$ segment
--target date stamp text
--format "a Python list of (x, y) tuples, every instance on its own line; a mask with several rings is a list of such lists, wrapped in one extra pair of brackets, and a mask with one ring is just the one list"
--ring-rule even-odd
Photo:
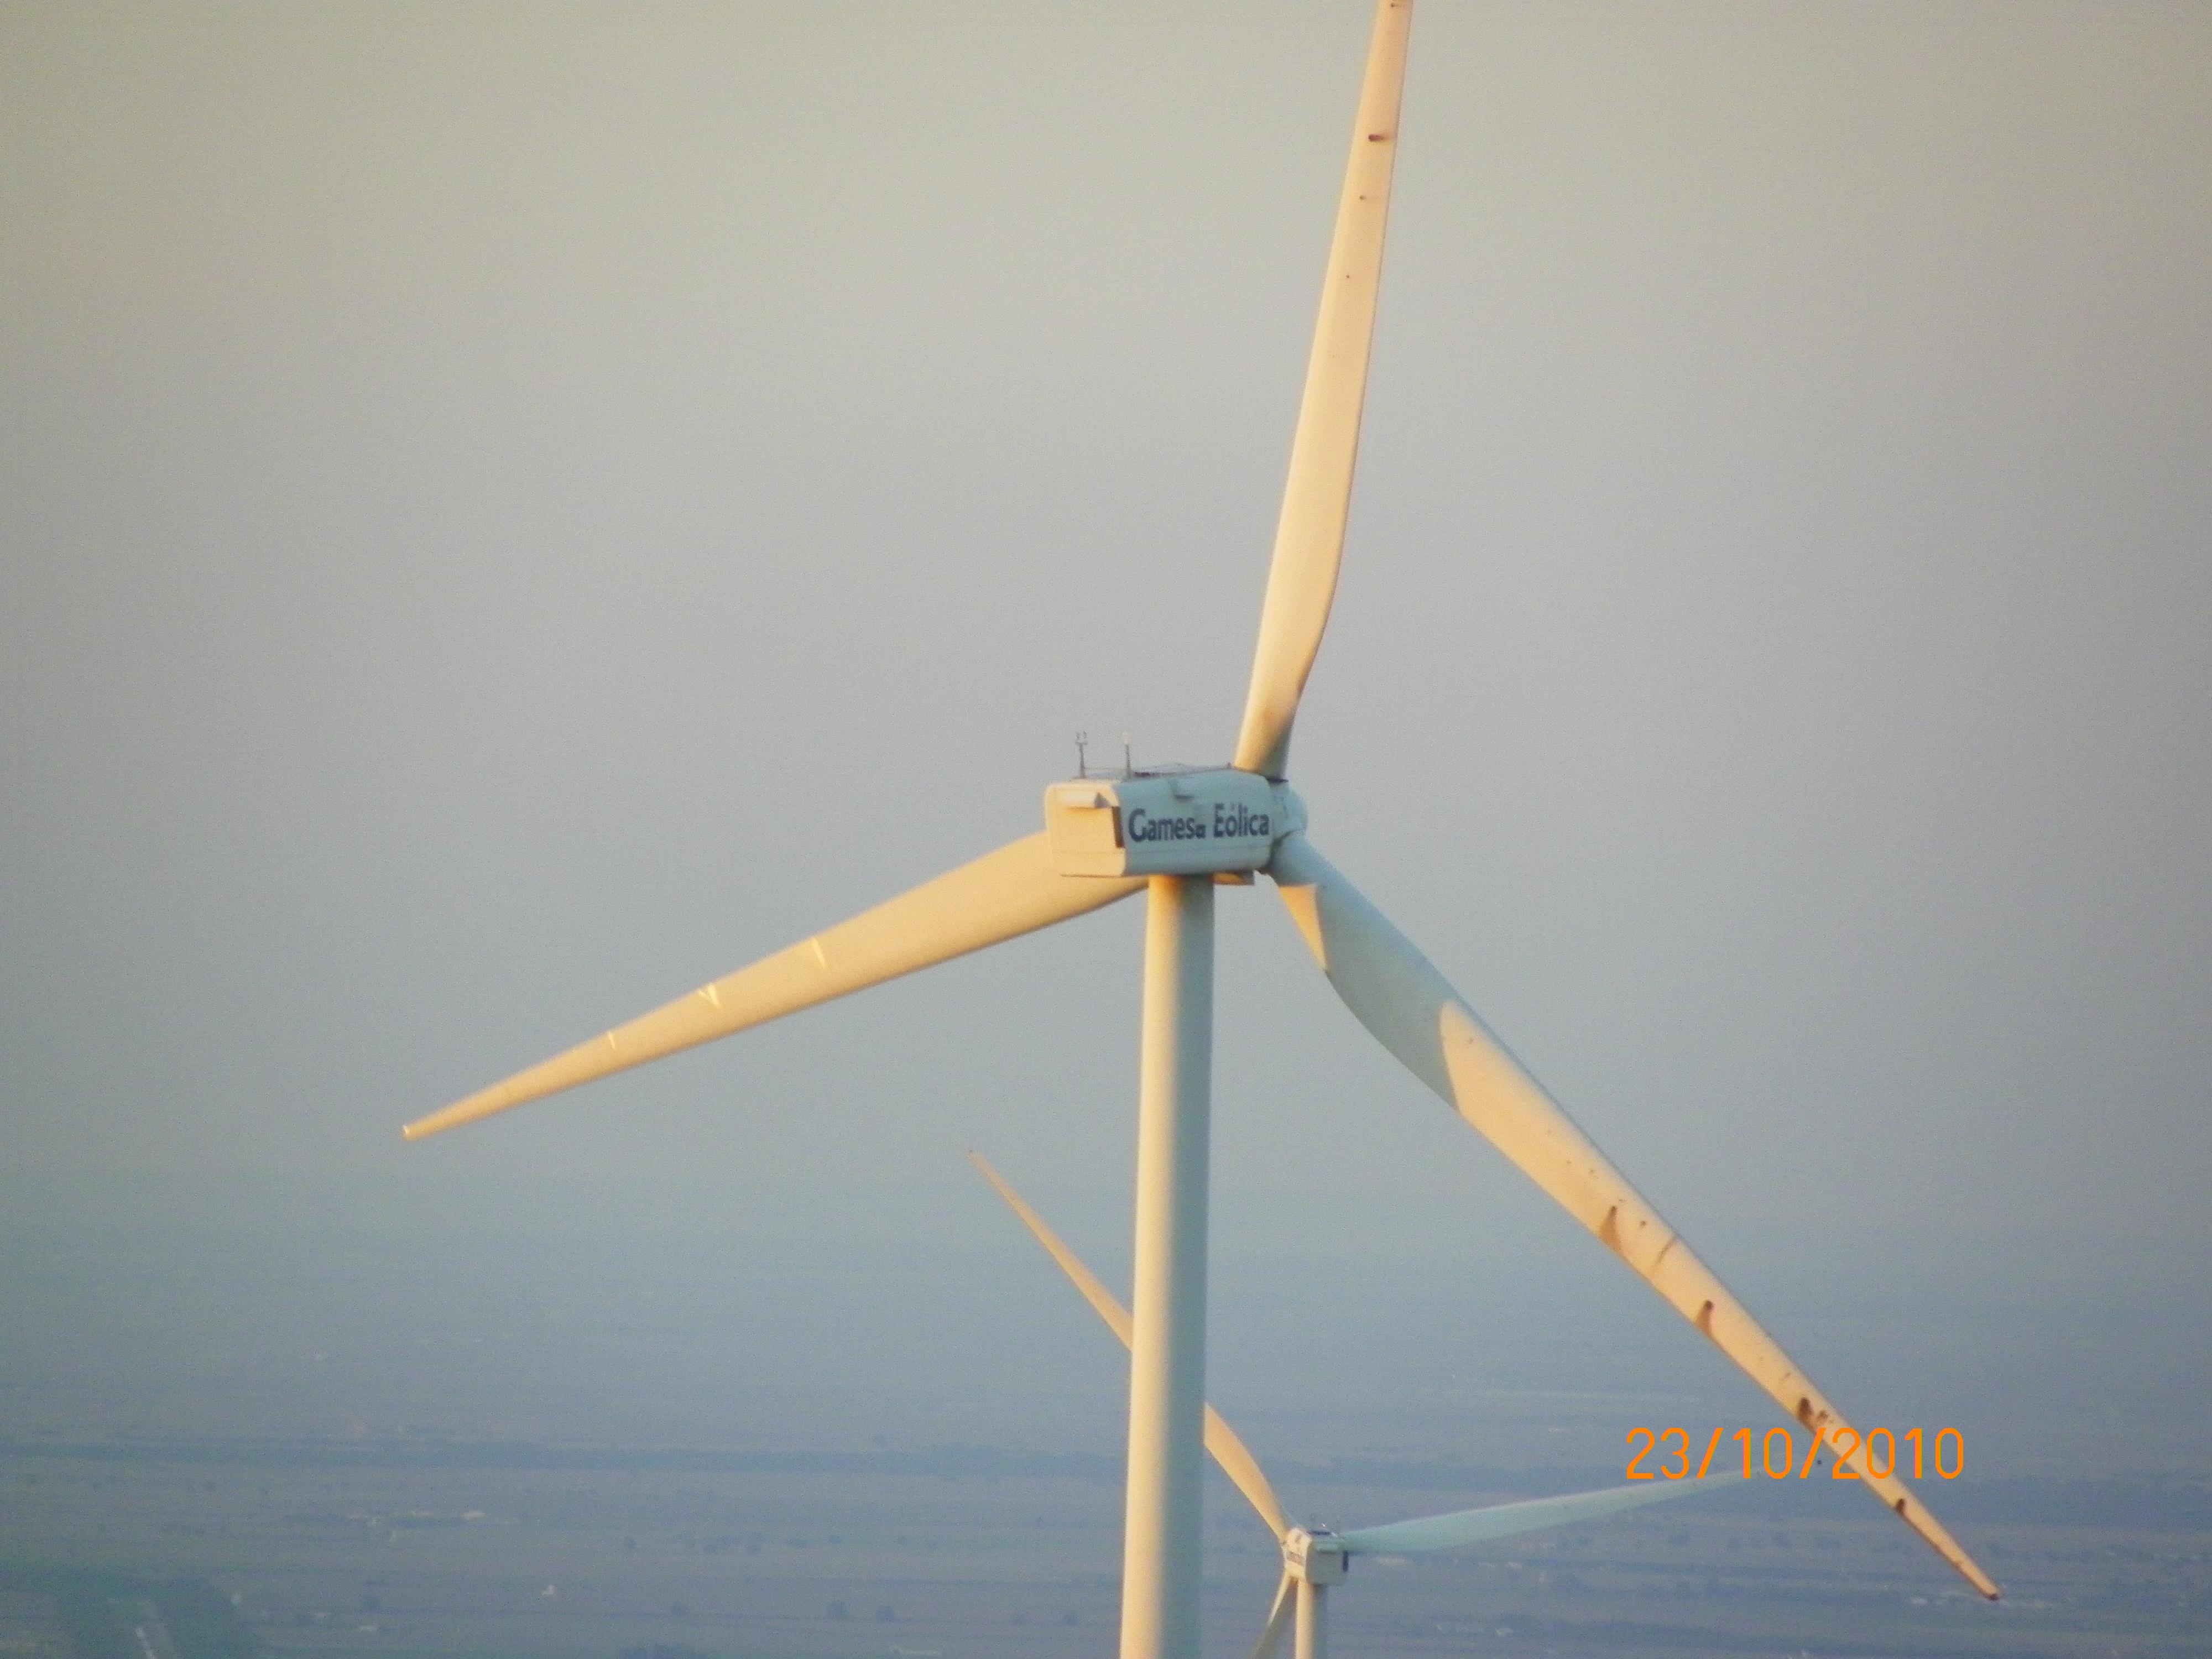
[[(1813, 1434), (1800, 1457), (1793, 1431), (1778, 1425), (1755, 1439), (1753, 1430), (1715, 1428), (1697, 1456), (1692, 1436), (1684, 1428), (1632, 1428), (1626, 1437), (1631, 1453), (1624, 1475), (1629, 1480), (1703, 1479), (1717, 1471), (1750, 1479), (1759, 1471), (1774, 1479), (1810, 1477), (1824, 1446), (1824, 1436)], [(1908, 1473), (1917, 1480), (1931, 1470), (1939, 1479), (1954, 1479), (1963, 1472), (1965, 1457), (1963, 1436), (1956, 1427), (1942, 1427), (1930, 1434), (1919, 1427), (1896, 1433), (1882, 1426), (1860, 1432), (1840, 1425), (1826, 1437), (1831, 1455), (1830, 1478), (1837, 1480), (1884, 1479)]]

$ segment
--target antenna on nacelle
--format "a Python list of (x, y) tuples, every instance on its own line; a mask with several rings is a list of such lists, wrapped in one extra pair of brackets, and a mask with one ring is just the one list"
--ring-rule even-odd
[(1078, 751), (1079, 768), (1078, 777), (1087, 777), (1087, 766), (1086, 751), (1088, 738), (1087, 731), (1079, 731), (1074, 737), (1074, 743)]
[(1131, 733), (1125, 730), (1121, 735), (1124, 753), (1124, 775), (1133, 777), (1135, 775), (1133, 767)]

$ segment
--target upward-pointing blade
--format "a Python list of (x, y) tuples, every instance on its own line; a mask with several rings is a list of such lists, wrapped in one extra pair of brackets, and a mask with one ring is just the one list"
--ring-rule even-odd
[[(980, 1155), (971, 1151), (968, 1156), (1126, 1347), (1132, 1345), (1132, 1323), (1129, 1313), (1028, 1204)], [(1206, 1447), (1279, 1541), (1286, 1533), (1289, 1524), (1277, 1497), (1252, 1452), (1209, 1403), (1204, 1407), (1204, 1437)]]
[[(1523, 1071), (1426, 958), (1299, 834), (1280, 845), (1270, 870), (1307, 941), (1339, 994), (1377, 1040), (1659, 1292), (1799, 1422), (1840, 1449), (1836, 1435), (1850, 1426), (1783, 1350), (1577, 1127)], [(1979, 1591), (1995, 1600), (1998, 1588), (1899, 1480), (1866, 1471), (1863, 1440), (1853, 1431), (1844, 1463), (1857, 1468), (1866, 1484)]]
[(1326, 626), (1336, 585), (1349, 505), (1378, 291), (1411, 12), (1411, 0), (1379, 0), (1283, 499), (1245, 710), (1233, 765), (1279, 779), (1286, 766), (1292, 722)]
[(411, 1124), (402, 1131), (408, 1139), (422, 1138), (667, 1055), (1097, 908), (1140, 890), (1144, 879), (1062, 876), (1054, 865), (1046, 835), (1040, 833), (1000, 848), (856, 916)]

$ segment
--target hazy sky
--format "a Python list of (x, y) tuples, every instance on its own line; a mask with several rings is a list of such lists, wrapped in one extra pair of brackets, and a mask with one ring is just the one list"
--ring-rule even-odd
[[(1367, 15), (1341, 4), (158, 8), (18, 3), (0, 9), (0, 1085), (15, 1173), (136, 1170), (188, 1194), (245, 1176), (563, 1183), (725, 1173), (734, 1188), (835, 1182), (970, 1194), (969, 1144), (1054, 1202), (1121, 1214), (1129, 1182), (1139, 908), (1134, 904), (419, 1147), (398, 1124), (1030, 829), (1079, 727), (1146, 760), (1220, 760), (1233, 736)], [(2198, 4), (1425, 4), (1416, 23), (1382, 315), (1345, 578), (1294, 757), (1318, 844), (1396, 916), (1658, 1206), (1693, 1237), (1786, 1239), (1812, 1295), (1844, 1249), (2058, 1276), (2088, 1246), (2198, 1270), (2212, 1225), (2212, 10)], [(1365, 1036), (1327, 990), (1266, 885), (1222, 897), (1216, 1150), (1229, 1249), (1324, 1227), (1342, 1242), (1537, 1227), (1598, 1255)]]

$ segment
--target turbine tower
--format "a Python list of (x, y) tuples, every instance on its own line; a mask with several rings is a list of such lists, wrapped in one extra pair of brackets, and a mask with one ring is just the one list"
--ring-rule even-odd
[[(1205, 1448), (1268, 1528), (1283, 1553), (1284, 1571), (1252, 1659), (1267, 1659), (1278, 1650), (1286, 1627), (1294, 1628), (1293, 1659), (1326, 1659), (1326, 1592), (1346, 1578), (1354, 1559), (1362, 1554), (1399, 1556), (1433, 1553), (1564, 1526), (1736, 1483), (1741, 1477), (1727, 1474), (1711, 1480), (1663, 1480), (1454, 1511), (1340, 1533), (1291, 1524), (1258, 1460), (1210, 1403), (1204, 1409)], [(969, 1158), (1125, 1347), (1133, 1337), (1127, 1310), (989, 1163), (971, 1150)]]
[[(1379, 1042), (1736, 1363), (1796, 1421), (1824, 1437), (1847, 1428), (1837, 1411), (1695, 1254), (1515, 1060), (1419, 950), (1308, 839), (1306, 807), (1285, 781), (1292, 725), (1328, 616), (1340, 562), (1379, 279), (1412, 0), (1379, 0), (1267, 580), (1247, 704), (1231, 765), (1080, 777), (1047, 787), (1042, 829), (405, 1127), (410, 1139), (435, 1133), (1148, 892), (1140, 1052), (1130, 1421), (1121, 1640), (1123, 1659), (1194, 1659), (1197, 1650), (1214, 888), (1271, 877), (1321, 968), (1351, 1011)], [(1849, 1455), (1869, 1488), (1985, 1595), (1997, 1588), (1899, 1479), (1871, 1474), (1856, 1443)]]

